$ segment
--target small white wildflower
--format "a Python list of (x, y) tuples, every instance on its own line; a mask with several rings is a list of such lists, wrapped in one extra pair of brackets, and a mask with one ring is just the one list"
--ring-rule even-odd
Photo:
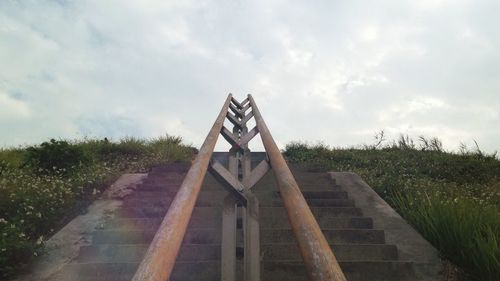
[(2, 248), (1, 251), (4, 252), (6, 251), (6, 248)]
[(7, 220), (3, 219), (5, 218), (0, 218), (0, 223), (7, 223)]

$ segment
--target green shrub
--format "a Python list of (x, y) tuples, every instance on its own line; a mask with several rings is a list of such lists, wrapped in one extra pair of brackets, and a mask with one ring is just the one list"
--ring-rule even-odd
[(57, 141), (52, 139), (48, 142), (44, 142), (39, 146), (32, 146), (27, 148), (26, 151), (24, 164), (32, 168), (36, 171), (43, 173), (51, 173), (56, 170), (63, 171), (68, 171), (73, 170), (76, 166), (90, 162), (90, 159), (79, 146), (73, 145), (63, 140)]

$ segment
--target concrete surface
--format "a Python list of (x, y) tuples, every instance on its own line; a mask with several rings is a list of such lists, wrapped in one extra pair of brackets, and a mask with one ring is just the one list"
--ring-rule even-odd
[(56, 233), (46, 242), (45, 247), (46, 253), (35, 259), (29, 271), (30, 273), (19, 277), (14, 280), (37, 281), (49, 279), (52, 275), (56, 274), (67, 264), (76, 258), (79, 254), (81, 247), (91, 244), (91, 233), (102, 225), (106, 219), (113, 215), (113, 212), (119, 208), (122, 204), (122, 199), (127, 195), (134, 191), (136, 187), (148, 174), (124, 174), (104, 192), (101, 198), (92, 203), (88, 208), (87, 213), (78, 216)]
[(421, 280), (431, 281), (444, 280), (442, 273), (443, 268), (441, 260), (438, 255), (438, 251), (426, 240), (378, 195), (374, 190), (355, 173), (341, 172), (330, 172), (331, 177), (348, 193), (349, 197), (356, 202), (356, 206), (362, 210), (365, 216), (372, 217), (375, 229), (385, 229), (386, 243), (397, 245), (399, 256), (401, 261), (412, 261), (417, 277)]

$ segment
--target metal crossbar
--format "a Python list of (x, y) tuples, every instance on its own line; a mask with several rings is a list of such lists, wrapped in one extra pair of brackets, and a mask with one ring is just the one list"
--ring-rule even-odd
[[(251, 94), (240, 103), (229, 94), (216, 120), (186, 176), (133, 279), (135, 281), (166, 281), (170, 276), (205, 176), (208, 169), (222, 184), (230, 192), (223, 201), (221, 260), (221, 281), (233, 281), (239, 279), (236, 272), (236, 255), (237, 239), (236, 224), (239, 207), (243, 216), (244, 254), (244, 281), (260, 281), (259, 202), (250, 189), (272, 168), (275, 173), (278, 186), (295, 237), (311, 281), (327, 280), (346, 281), (345, 277), (330, 247), (303, 196), (292, 174), (274, 141)], [(252, 169), (251, 164), (251, 155), (247, 144), (259, 133), (268, 157)], [(215, 160), (210, 160), (219, 134), (231, 145), (227, 168)], [(256, 126), (249, 131), (247, 125), (251, 118), (255, 118)], [(223, 126), (226, 117), (233, 125), (232, 131)]]

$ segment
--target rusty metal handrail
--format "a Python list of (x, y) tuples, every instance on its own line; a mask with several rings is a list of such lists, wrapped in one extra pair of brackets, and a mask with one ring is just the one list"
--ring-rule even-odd
[(275, 174), (280, 193), (286, 209), (289, 221), (296, 239), (304, 262), (308, 271), (309, 279), (313, 281), (326, 280), (347, 281), (329, 245), (311, 211), (300, 190), (292, 174), (271, 135), (251, 95), (247, 95), (250, 103), (256, 123), (258, 129), (260, 133), (262, 141)]
[(135, 281), (164, 281), (168, 279), (174, 266), (183, 239), (206, 173), (210, 159), (220, 132), (227, 114), (232, 95), (229, 94), (214, 124), (200, 149), (198, 154), (181, 185), (167, 213), (153, 239), (144, 258), (141, 263), (132, 280)]

